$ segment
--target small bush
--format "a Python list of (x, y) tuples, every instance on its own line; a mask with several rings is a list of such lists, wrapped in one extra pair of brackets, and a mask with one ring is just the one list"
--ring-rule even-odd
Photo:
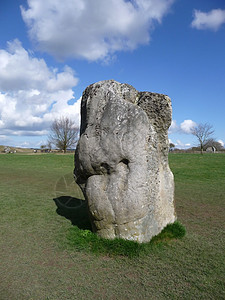
[(112, 256), (126, 256), (131, 258), (139, 256), (141, 253), (145, 253), (151, 250), (153, 246), (165, 245), (169, 241), (173, 239), (181, 238), (185, 235), (186, 231), (184, 226), (177, 221), (172, 224), (167, 225), (160, 234), (152, 238), (150, 242), (141, 244), (137, 242), (133, 241), (125, 240), (117, 238), (113, 240), (105, 239), (100, 237), (94, 233), (89, 230), (82, 230), (75, 226), (69, 230), (68, 239), (70, 245), (78, 251), (82, 251), (94, 253), (98, 255), (102, 254)]

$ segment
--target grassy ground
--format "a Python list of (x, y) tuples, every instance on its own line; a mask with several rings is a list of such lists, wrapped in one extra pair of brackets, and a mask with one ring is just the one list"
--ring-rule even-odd
[(23, 299), (150, 299), (225, 299), (224, 276), (224, 261), (225, 177), (225, 154), (208, 154), (203, 156), (196, 154), (170, 154), (170, 165), (175, 177), (176, 191), (175, 195), (178, 220), (185, 225), (187, 232), (186, 237), (171, 242), (166, 246), (152, 248), (150, 252), (135, 258), (129, 258), (121, 256), (111, 257), (107, 255), (98, 256), (81, 250), (75, 249), (69, 244), (67, 238), (70, 233), (72, 226), (71, 222), (84, 229), (89, 229), (85, 218), (77, 218), (76, 211), (81, 207), (79, 216), (83, 215), (80, 191), (74, 189), (72, 174), (73, 168), (73, 155), (58, 155), (50, 154), (38, 155), (9, 154), (0, 156), (0, 291), (0, 300)]

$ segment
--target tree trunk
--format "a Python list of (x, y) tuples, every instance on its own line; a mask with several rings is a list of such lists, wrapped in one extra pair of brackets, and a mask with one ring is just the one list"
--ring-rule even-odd
[(203, 146), (201, 144), (201, 155), (203, 155)]

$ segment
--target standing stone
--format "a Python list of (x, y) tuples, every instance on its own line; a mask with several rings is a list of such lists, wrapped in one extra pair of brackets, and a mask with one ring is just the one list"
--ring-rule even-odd
[(128, 84), (121, 84), (113, 80), (107, 80), (90, 85), (83, 93), (81, 105), (81, 125), (80, 138), (75, 155), (75, 179), (80, 186), (88, 203), (89, 211), (93, 229), (101, 237), (112, 239), (116, 237), (141, 242), (147, 242), (156, 235), (168, 224), (174, 222), (176, 218), (174, 206), (174, 184), (173, 175), (168, 164), (168, 153), (169, 145), (167, 132), (171, 122), (172, 111), (170, 98), (165, 95), (147, 92), (139, 92)]

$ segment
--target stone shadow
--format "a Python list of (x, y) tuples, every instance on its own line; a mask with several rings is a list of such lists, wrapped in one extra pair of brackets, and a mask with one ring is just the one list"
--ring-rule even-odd
[(56, 211), (58, 215), (62, 216), (71, 221), (72, 225), (74, 225), (81, 229), (85, 230), (86, 229), (91, 230), (91, 224), (89, 218), (87, 203), (86, 201), (70, 196), (65, 196), (65, 195), (53, 199), (57, 207)]

